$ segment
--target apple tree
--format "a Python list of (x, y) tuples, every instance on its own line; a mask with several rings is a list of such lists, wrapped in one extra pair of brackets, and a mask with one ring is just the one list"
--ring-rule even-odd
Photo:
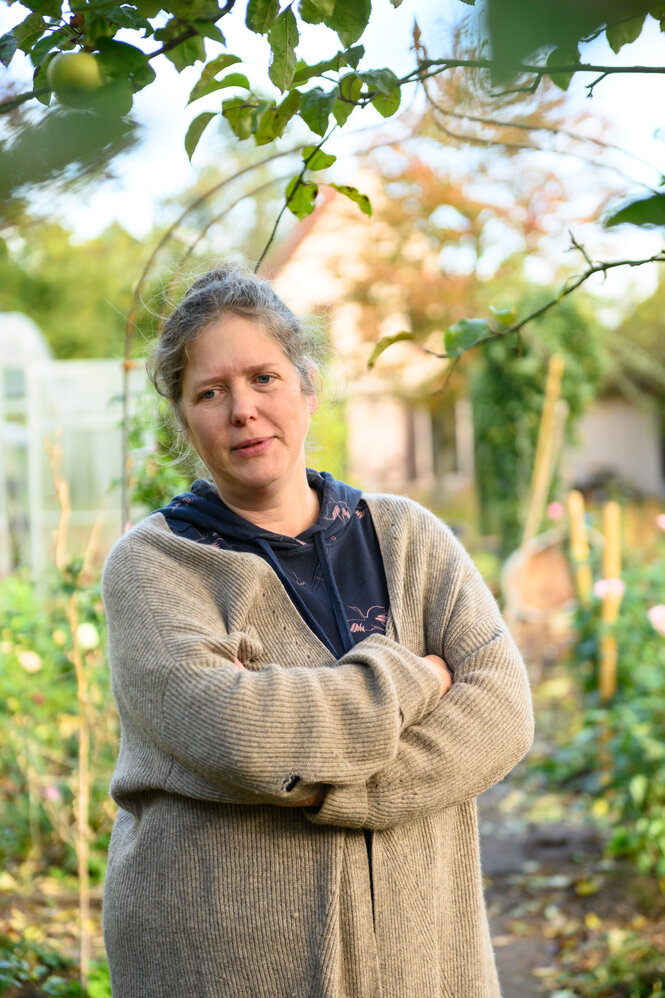
[[(565, 90), (576, 73), (591, 74), (590, 92), (611, 73), (663, 73), (665, 66), (594, 65), (583, 58), (586, 44), (603, 31), (615, 53), (640, 34), (648, 14), (665, 30), (665, 4), (643, 0), (575, 0), (551, 0), (545, 5), (525, 0), (456, 0), (485, 14), (486, 37), (475, 52), (430, 54), (414, 29), (414, 69), (399, 77), (389, 66), (366, 67), (363, 39), (372, 10), (385, 9), (386, 31), (390, 31), (391, 7), (400, 7), (402, 0), (179, 0), (26, 0), (16, 10), (16, 24), (0, 38), (0, 61), (8, 68), (20, 50), (29, 58), (33, 71), (32, 87), (23, 93), (11, 88), (0, 98), (0, 113), (18, 125), (13, 141), (0, 141), (0, 193), (6, 201), (34, 185), (46, 183), (80, 161), (108, 160), (133, 139), (132, 103), (136, 94), (150, 84), (159, 87), (160, 57), (168, 59), (179, 72), (194, 65), (201, 70), (187, 103), (219, 93), (219, 102), (215, 110), (200, 110), (182, 138), (190, 158), (211, 122), (224, 118), (236, 139), (270, 149), (296, 119), (306, 126), (310, 137), (303, 142), (300, 166), (285, 186), (284, 207), (301, 219), (313, 210), (318, 190), (317, 179), (336, 159), (324, 146), (333, 132), (345, 128), (355, 110), (370, 106), (387, 119), (399, 110), (404, 88), (459, 68), (486, 73), (491, 104), (500, 107), (501, 92), (534, 94), (546, 77)], [(453, 357), (494, 336), (515, 333), (531, 316), (516, 321), (476, 320), (447, 331), (446, 352)], [(665, 193), (658, 191), (615, 214), (614, 223), (660, 224), (665, 217)], [(316, 25), (334, 41), (334, 55), (319, 62), (310, 53), (302, 32), (307, 25)], [(252, 34), (267, 40), (263, 82), (250, 84), (246, 67)], [(642, 261), (593, 262), (586, 258), (587, 268), (564, 291), (570, 292), (592, 274)], [(332, 185), (369, 215), (370, 200), (349, 183)], [(41, 105), (47, 110), (37, 121), (26, 109)], [(240, 19), (245, 34), (234, 31)]]

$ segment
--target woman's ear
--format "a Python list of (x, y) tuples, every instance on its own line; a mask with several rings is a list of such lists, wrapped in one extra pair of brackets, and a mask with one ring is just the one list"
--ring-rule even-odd
[(310, 415), (316, 412), (319, 407), (319, 401), (316, 393), (313, 389), (307, 396), (308, 400), (308, 406)]

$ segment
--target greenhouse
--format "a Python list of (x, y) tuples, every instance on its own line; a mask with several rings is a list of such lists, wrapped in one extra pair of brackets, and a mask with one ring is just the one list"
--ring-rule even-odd
[[(30, 319), (17, 313), (0, 314), (0, 575), (5, 575), (25, 564), (37, 575), (53, 562), (57, 542), (65, 548), (68, 557), (87, 555), (98, 562), (121, 531), (122, 404), (123, 366), (116, 360), (54, 360), (40, 330)], [(144, 386), (144, 373), (139, 369), (132, 372), (132, 391), (140, 392)]]

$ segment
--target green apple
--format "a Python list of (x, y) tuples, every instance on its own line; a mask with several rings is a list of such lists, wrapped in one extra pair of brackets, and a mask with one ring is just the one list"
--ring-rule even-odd
[(48, 84), (63, 104), (75, 107), (84, 106), (92, 93), (104, 84), (104, 78), (98, 62), (94, 55), (81, 51), (74, 53), (60, 53), (53, 58), (48, 66), (46, 76)]

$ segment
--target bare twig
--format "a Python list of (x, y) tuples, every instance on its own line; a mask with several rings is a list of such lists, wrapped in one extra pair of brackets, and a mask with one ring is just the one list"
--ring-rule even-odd
[[(573, 278), (568, 278), (558, 296), (549, 300), (517, 322), (503, 328), (497, 328), (491, 329), (490, 334), (477, 340), (474, 344), (474, 348), (507, 336), (517, 334), (528, 324), (545, 313), (558, 304), (565, 297), (577, 289), (591, 277), (599, 272), (605, 275), (611, 270), (621, 267), (638, 267), (651, 263), (665, 263), (665, 249), (649, 257), (637, 260), (624, 260), (590, 263), (585, 271)], [(436, 352), (419, 345), (421, 350), (440, 359), (451, 359), (447, 353)], [(577, 242), (573, 240), (574, 247), (581, 251), (585, 259), (590, 260), (587, 254)]]
[(604, 149), (618, 152), (642, 164), (655, 169), (653, 165), (642, 157), (618, 145), (589, 136), (582, 135), (557, 126), (552, 126), (541, 124), (533, 124), (523, 121), (504, 120), (461, 112), (443, 106), (432, 97), (429, 87), (425, 86), (428, 103), (443, 115), (463, 121), (468, 121), (498, 128), (514, 129), (531, 133), (538, 132), (546, 132), (557, 136), (560, 135), (582, 143), (589, 143)]
[[(597, 65), (586, 63), (573, 63), (558, 65), (543, 65), (520, 63), (514, 66), (515, 74), (534, 75), (538, 77), (576, 73), (592, 73), (606, 75), (624, 74), (649, 75), (665, 75), (665, 66), (646, 66), (642, 65), (618, 66)], [(429, 59), (419, 63), (418, 67), (399, 79), (400, 85), (413, 82), (421, 82), (430, 77), (450, 69), (456, 68), (495, 69), (497, 64), (491, 59), (465, 59), (443, 58), (441, 59)]]
[(304, 180), (304, 176), (309, 166), (309, 163), (336, 129), (338, 124), (335, 122), (304, 161), (302, 169), (298, 175), (292, 191), (290, 192), (278, 214), (269, 237), (255, 266), (255, 271), (257, 273), (266, 256), (275, 238), (279, 224), (284, 214)]

